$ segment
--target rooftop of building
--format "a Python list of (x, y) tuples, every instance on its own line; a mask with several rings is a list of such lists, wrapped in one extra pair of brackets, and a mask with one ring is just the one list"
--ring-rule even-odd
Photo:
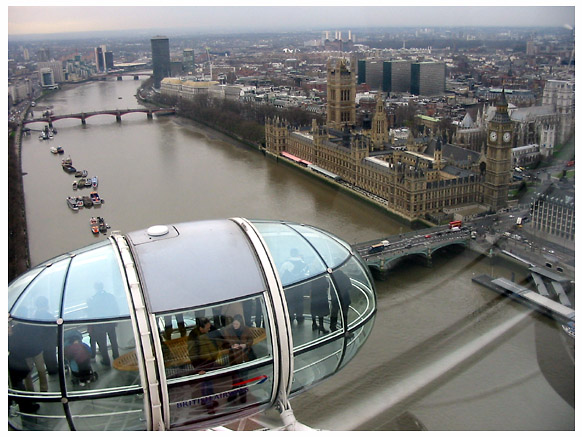
[(519, 108), (512, 110), (510, 116), (512, 120), (517, 121), (524, 121), (531, 117), (550, 115), (554, 115), (557, 113), (552, 105), (545, 105), (541, 106), (533, 106), (529, 107)]
[(161, 83), (171, 84), (176, 85), (181, 85), (194, 88), (203, 88), (221, 84), (217, 81), (201, 81), (185, 80), (181, 78), (168, 77), (163, 79), (162, 79)]
[(575, 196), (574, 185), (570, 182), (565, 180), (563, 181), (554, 182), (543, 191), (545, 192), (537, 192), (536, 197), (555, 204), (561, 204), (567, 206), (574, 207), (575, 203)]

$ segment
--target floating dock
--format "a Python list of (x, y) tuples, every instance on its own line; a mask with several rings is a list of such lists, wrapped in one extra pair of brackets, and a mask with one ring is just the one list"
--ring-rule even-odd
[(472, 281), (484, 286), (503, 295), (505, 295), (531, 308), (564, 324), (575, 321), (575, 311), (571, 308), (559, 303), (504, 278), (500, 278), (494, 279), (488, 275), (484, 274), (471, 279)]

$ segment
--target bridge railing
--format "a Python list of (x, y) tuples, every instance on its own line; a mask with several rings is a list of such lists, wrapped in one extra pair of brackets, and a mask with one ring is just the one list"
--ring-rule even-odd
[(404, 233), (394, 234), (386, 237), (368, 241), (353, 244), (353, 247), (360, 247), (358, 248), (369, 246), (380, 243), (381, 241), (386, 240), (391, 242), (403, 240), (421, 235), (431, 234), (436, 232), (443, 231), (448, 229), (448, 224), (440, 226), (411, 231)]

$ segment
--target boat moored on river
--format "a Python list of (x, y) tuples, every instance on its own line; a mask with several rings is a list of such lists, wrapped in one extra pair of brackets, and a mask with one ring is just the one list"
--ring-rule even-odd
[(98, 227), (100, 232), (102, 233), (106, 233), (109, 227), (105, 222), (104, 218), (100, 217), (97, 217), (98, 223)]
[(72, 196), (70, 196), (66, 198), (67, 204), (71, 210), (78, 211), (79, 208), (77, 204), (77, 198)]
[(91, 217), (90, 222), (90, 224), (91, 230), (94, 235), (98, 235), (99, 233), (99, 228), (98, 221), (95, 217)]
[(102, 204), (102, 200), (99, 195), (96, 191), (94, 191), (90, 193), (90, 197), (94, 206), (97, 206)]

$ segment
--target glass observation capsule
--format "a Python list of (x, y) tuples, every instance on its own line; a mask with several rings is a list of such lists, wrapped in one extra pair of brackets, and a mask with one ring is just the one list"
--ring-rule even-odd
[(337, 372), (357, 353), (372, 329), (376, 308), (376, 296), (373, 281), (365, 263), (345, 242), (318, 228), (286, 222), (236, 218), (157, 226), (123, 235), (114, 232), (107, 240), (54, 258), (32, 269), (9, 284), (8, 304), (9, 312), (9, 427), (24, 430), (131, 430), (206, 429), (266, 411)]

